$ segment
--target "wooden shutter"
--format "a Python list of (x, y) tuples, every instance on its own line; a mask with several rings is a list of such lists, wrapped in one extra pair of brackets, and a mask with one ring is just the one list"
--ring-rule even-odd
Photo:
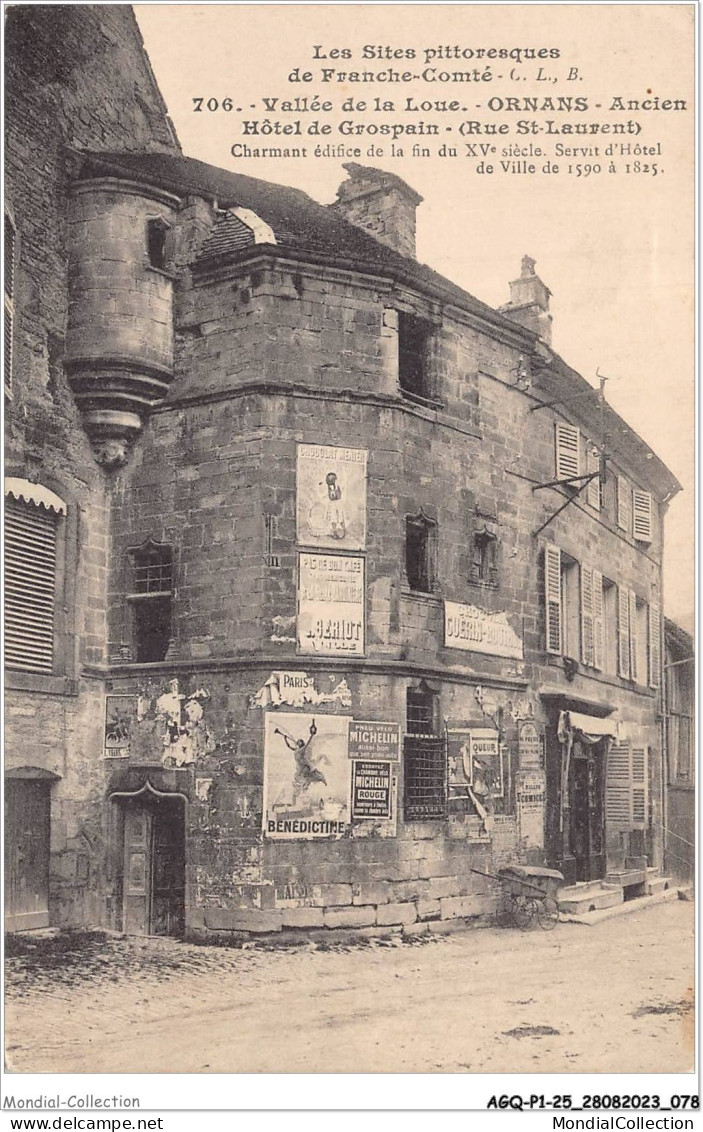
[(617, 621), (618, 625), (618, 674), (622, 677), (627, 679), (630, 675), (630, 638), (629, 615), (629, 593), (625, 588), (618, 587)]
[(558, 547), (548, 544), (544, 548), (545, 613), (546, 623), (546, 651), (553, 654), (561, 655), (562, 649), (562, 604), (561, 581), (561, 553)]
[(632, 490), (629, 481), (621, 476), (617, 476), (617, 523), (618, 527), (630, 533), (631, 531), (632, 520), (631, 516), (632, 510)]
[(639, 489), (633, 489), (633, 530), (634, 538), (640, 541), (648, 543), (652, 541), (652, 497), (650, 493)]
[(648, 747), (633, 747), (630, 742), (612, 744), (608, 752), (606, 775), (606, 821), (610, 829), (617, 831), (646, 828), (648, 812)]
[(38, 673), (51, 673), (53, 669), (53, 654), (57, 516), (44, 508), (7, 498), (5, 514), (5, 655), (8, 666)]
[(593, 570), (581, 563), (580, 568), (581, 641), (581, 660), (584, 665), (593, 666), (594, 660), (593, 594)]
[(630, 752), (631, 787), (631, 829), (645, 829), (647, 824), (648, 766), (648, 747), (631, 747)]
[(644, 678), (644, 674), (640, 674), (638, 668), (638, 661), (637, 648), (638, 644), (637, 607), (637, 601), (635, 593), (630, 591), (628, 596), (629, 604), (629, 640), (630, 662), (630, 678), (634, 681), (639, 681), (640, 677)]
[(579, 476), (580, 472), (580, 433), (577, 427), (561, 422), (555, 422), (555, 453), (556, 479), (567, 479)]
[[(600, 510), (600, 474), (588, 483), (587, 490), (587, 503), (596, 510)], [(600, 473), (600, 455), (598, 449), (591, 444), (587, 444), (587, 456), (586, 471), (588, 475), (596, 472)]]
[(593, 599), (593, 666), (597, 669), (602, 669), (604, 661), (604, 611), (603, 588), (603, 577), (601, 572), (593, 568), (592, 575)]
[(607, 754), (605, 811), (606, 823), (611, 830), (629, 830), (631, 826), (631, 792), (630, 769), (630, 751), (628, 743), (623, 744), (612, 742)]
[(659, 687), (661, 678), (661, 609), (659, 604), (653, 602), (649, 605), (648, 616), (648, 636), (649, 640), (648, 659), (648, 682), (651, 687)]

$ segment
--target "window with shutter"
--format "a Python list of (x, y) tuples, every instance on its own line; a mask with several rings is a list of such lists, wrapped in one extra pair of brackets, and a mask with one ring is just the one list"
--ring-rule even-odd
[(659, 687), (661, 680), (661, 610), (659, 604), (652, 602), (649, 607), (649, 625), (648, 629), (649, 647), (649, 663), (648, 682), (651, 687)]
[(593, 666), (597, 669), (602, 670), (604, 666), (605, 636), (603, 575), (595, 569), (592, 571), (593, 587)]
[(617, 523), (618, 527), (630, 533), (632, 524), (632, 490), (629, 481), (621, 476), (617, 476)]
[(635, 829), (645, 829), (647, 824), (648, 796), (648, 747), (633, 747), (631, 742), (612, 744), (607, 755), (606, 787), (606, 823), (612, 831), (627, 831)]
[(605, 812), (607, 826), (612, 830), (619, 831), (629, 830), (631, 826), (630, 752), (629, 744), (613, 743), (609, 748), (607, 756)]
[(548, 544), (544, 550), (545, 613), (546, 623), (546, 651), (550, 653), (560, 655), (562, 651), (562, 606), (561, 583), (561, 553), (558, 547)]
[(52, 674), (54, 662), (54, 616), (56, 588), (58, 514), (46, 508), (7, 497), (5, 513), (5, 657), (8, 667), (41, 674)]
[(652, 497), (650, 493), (639, 489), (633, 489), (633, 537), (639, 541), (650, 543), (652, 539)]
[(580, 433), (577, 427), (561, 422), (555, 422), (555, 455), (556, 479), (568, 479), (580, 476)]
[[(601, 506), (601, 493), (600, 474), (588, 483), (587, 490), (587, 504), (596, 510), (600, 510)], [(587, 474), (600, 473), (600, 453), (596, 447), (589, 443), (587, 446), (587, 457), (586, 470)]]
[(629, 615), (629, 592), (625, 589), (618, 586), (618, 613), (617, 618), (618, 640), (618, 675), (626, 679), (630, 677), (630, 638)]
[(630, 591), (628, 595), (629, 610), (628, 613), (629, 635), (630, 669), (630, 678), (634, 681), (638, 681), (639, 677), (638, 631), (638, 620), (637, 599), (635, 593)]
[(594, 631), (593, 608), (593, 570), (589, 567), (581, 564), (580, 569), (581, 624), (581, 658), (583, 665), (594, 666)]
[(4, 213), (4, 357), (3, 361), (4, 369), (4, 382), (6, 390), (10, 393), (12, 385), (12, 375), (15, 293), (17, 235), (15, 227), (8, 213)]

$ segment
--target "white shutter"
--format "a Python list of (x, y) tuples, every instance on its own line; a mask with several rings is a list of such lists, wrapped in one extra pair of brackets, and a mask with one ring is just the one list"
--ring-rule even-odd
[(593, 604), (593, 572), (591, 568), (581, 564), (580, 569), (581, 625), (581, 660), (584, 665), (593, 666), (594, 660)]
[(645, 829), (647, 822), (648, 768), (648, 747), (637, 748), (632, 747), (630, 751), (631, 785), (632, 829)]
[(612, 743), (607, 753), (606, 778), (605, 815), (608, 828), (615, 831), (629, 830), (631, 826), (631, 784), (629, 744)]
[(617, 476), (617, 526), (631, 534), (632, 516), (632, 490), (629, 481), (621, 476)]
[(603, 589), (603, 577), (601, 572), (593, 568), (592, 575), (593, 599), (593, 666), (598, 669), (602, 669), (604, 661), (604, 612)]
[(651, 687), (659, 687), (661, 679), (661, 609), (659, 603), (650, 603), (648, 613), (648, 636), (649, 640), (648, 659), (649, 665), (648, 682)]
[(567, 479), (579, 476), (580, 472), (580, 433), (577, 427), (561, 422), (555, 422), (555, 455), (556, 479)]
[(561, 584), (561, 553), (558, 547), (547, 543), (544, 550), (545, 613), (546, 627), (546, 650), (550, 653), (560, 655), (562, 651), (562, 607)]
[(618, 587), (617, 625), (618, 629), (618, 674), (622, 677), (627, 679), (630, 675), (630, 639), (629, 616), (629, 595), (626, 589)]
[(645, 674), (640, 674), (638, 670), (638, 661), (637, 648), (638, 644), (637, 635), (637, 603), (636, 594), (630, 590), (629, 595), (629, 620), (630, 678), (634, 681), (638, 682), (641, 675), (643, 679)]
[(24, 504), (8, 498), (5, 511), (5, 658), (8, 666), (32, 672), (51, 674), (53, 667), (54, 613), (56, 562), (56, 516), (42, 507)]
[[(600, 510), (600, 474), (588, 483), (587, 490), (587, 503), (596, 510)], [(587, 474), (592, 474), (596, 472), (600, 473), (600, 455), (598, 449), (589, 443), (586, 450), (587, 456), (586, 470)]]
[(644, 542), (652, 542), (652, 497), (650, 493), (639, 489), (633, 489), (633, 532), (635, 539)]

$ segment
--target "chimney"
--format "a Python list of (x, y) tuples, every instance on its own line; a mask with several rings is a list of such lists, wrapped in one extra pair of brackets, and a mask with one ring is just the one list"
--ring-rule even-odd
[(552, 317), (549, 310), (550, 291), (535, 272), (535, 260), (526, 254), (522, 260), (520, 277), (510, 283), (510, 302), (499, 309), (501, 312), (535, 333), (548, 344), (551, 344)]
[(406, 257), (415, 258), (416, 208), (424, 199), (396, 175), (354, 163), (347, 163), (342, 166), (349, 173), (349, 179), (343, 182), (338, 190), (337, 199), (330, 207), (349, 222), (367, 231), (378, 240)]

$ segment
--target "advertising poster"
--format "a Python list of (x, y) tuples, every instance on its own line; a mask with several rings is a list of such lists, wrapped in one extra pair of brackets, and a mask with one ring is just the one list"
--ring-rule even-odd
[(363, 557), (301, 553), (299, 560), (297, 636), (299, 652), (337, 656), (364, 656), (364, 586), (365, 564)]
[(389, 760), (397, 761), (400, 756), (400, 724), (392, 722), (388, 723), (373, 721), (363, 721), (353, 720), (349, 725), (349, 758), (355, 758)]
[(518, 833), (521, 844), (526, 849), (544, 847), (544, 818), (546, 783), (545, 773), (538, 771), (526, 771), (522, 770), (517, 773), (516, 784), (516, 794), (518, 817)]
[(544, 734), (533, 722), (527, 721), (519, 726), (518, 747), (518, 761), (520, 771), (544, 771)]
[(112, 759), (128, 758), (130, 754), (130, 741), (133, 727), (137, 717), (137, 695), (113, 695), (107, 694), (105, 702), (105, 720), (104, 757)]
[(366, 540), (366, 450), (314, 444), (298, 444), (297, 449), (297, 540), (300, 545), (357, 550), (364, 549)]
[(276, 712), (265, 715), (263, 831), (266, 837), (274, 839), (306, 839), (341, 837), (347, 830), (350, 818), (350, 771), (347, 749), (349, 717)]
[(352, 763), (353, 770), (352, 791), (352, 819), (389, 819), (392, 815), (392, 765), (389, 761), (372, 760), (368, 761), (355, 759)]

